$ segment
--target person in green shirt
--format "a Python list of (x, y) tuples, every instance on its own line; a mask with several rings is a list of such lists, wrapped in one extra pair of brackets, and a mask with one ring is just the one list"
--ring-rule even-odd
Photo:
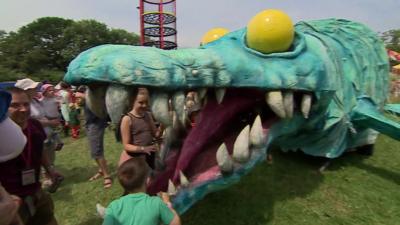
[(171, 225), (181, 225), (180, 218), (172, 207), (170, 202), (164, 202), (159, 196), (150, 196), (146, 194), (146, 183), (150, 174), (150, 169), (144, 158), (131, 158), (123, 163), (118, 169), (118, 179), (125, 192), (124, 196), (111, 202), (107, 207), (104, 218), (103, 225), (157, 225), (161, 223)]

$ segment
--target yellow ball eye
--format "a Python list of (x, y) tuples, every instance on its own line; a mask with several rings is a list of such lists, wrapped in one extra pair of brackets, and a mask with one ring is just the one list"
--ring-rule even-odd
[(204, 45), (208, 43), (216, 40), (220, 38), (226, 34), (230, 31), (224, 28), (214, 28), (206, 32), (203, 36), (201, 40), (201, 45)]
[(246, 41), (248, 47), (257, 51), (264, 53), (280, 52), (287, 51), (290, 47), (293, 41), (294, 35), (294, 27), (290, 17), (285, 13), (279, 10), (269, 9), (270, 10), (265, 10), (259, 13), (251, 19), (247, 26)]

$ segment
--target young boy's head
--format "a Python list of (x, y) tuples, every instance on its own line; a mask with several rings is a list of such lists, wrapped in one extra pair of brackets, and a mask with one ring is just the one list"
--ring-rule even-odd
[(124, 188), (125, 192), (135, 192), (141, 188), (145, 184), (148, 177), (150, 173), (150, 169), (144, 158), (139, 157), (135, 157), (128, 160), (123, 163), (118, 169), (118, 179), (122, 187)]

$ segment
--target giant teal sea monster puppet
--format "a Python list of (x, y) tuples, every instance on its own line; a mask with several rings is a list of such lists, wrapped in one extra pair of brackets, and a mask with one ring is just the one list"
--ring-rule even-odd
[[(400, 125), (383, 116), (383, 111), (388, 94), (389, 76), (388, 58), (383, 43), (370, 29), (358, 23), (340, 19), (323, 20), (297, 23), (292, 29), (286, 24), (288, 35), (284, 41), (267, 39), (274, 36), (274, 29), (265, 29), (257, 35), (267, 35), (266, 43), (259, 42), (263, 37), (249, 37), (263, 28), (246, 28), (229, 33), (218, 39), (195, 49), (161, 50), (156, 48), (120, 45), (102, 45), (83, 52), (71, 62), (64, 79), (69, 83), (79, 85), (88, 85), (87, 101), (90, 108), (99, 116), (109, 115), (116, 124), (131, 102), (131, 90), (139, 86), (149, 87), (151, 95), (151, 108), (156, 119), (166, 126), (161, 153), (162, 164), (148, 187), (149, 192), (167, 191), (176, 193), (173, 203), (178, 212), (182, 213), (208, 193), (222, 189), (236, 182), (259, 162), (264, 160), (269, 146), (279, 146), (283, 151), (300, 150), (309, 155), (331, 158), (337, 158), (348, 149), (374, 145), (378, 132), (400, 140)], [(197, 91), (202, 108), (196, 119), (196, 126), (190, 127), (187, 123), (187, 111), (184, 106), (187, 91)], [(289, 40), (289, 46), (276, 49), (275, 45), (285, 45), (285, 40)], [(389, 109), (399, 113), (399, 107), (393, 104)], [(278, 16), (267, 20), (273, 22), (282, 18)]]

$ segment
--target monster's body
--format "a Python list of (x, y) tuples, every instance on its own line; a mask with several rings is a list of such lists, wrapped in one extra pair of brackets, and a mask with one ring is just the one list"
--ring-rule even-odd
[[(195, 173), (188, 167), (196, 162), (194, 157), (205, 148), (207, 140), (215, 142), (217, 147), (222, 143), (213, 137), (220, 133), (211, 133), (215, 126), (228, 126), (239, 117), (222, 111), (225, 110), (236, 111), (241, 114), (250, 108), (263, 106), (259, 102), (264, 93), (279, 91), (294, 97), (293, 116), (287, 111), (281, 120), (268, 121), (271, 113), (265, 111), (263, 118), (264, 133), (269, 133), (261, 145), (249, 144), (252, 154), (243, 162), (235, 161), (235, 168), (227, 175), (209, 168), (216, 174), (206, 181), (199, 182), (180, 191), (175, 201), (178, 211), (184, 211), (208, 192), (220, 189), (237, 180), (258, 162), (264, 158), (269, 145), (273, 143), (285, 150), (301, 150), (307, 154), (332, 158), (338, 157), (347, 149), (374, 143), (377, 135), (376, 130), (400, 140), (400, 125), (385, 118), (381, 114), (388, 94), (389, 76), (388, 58), (382, 42), (372, 31), (360, 24), (344, 20), (326, 20), (297, 23), (294, 43), (288, 51), (279, 53), (263, 54), (246, 47), (245, 37), (246, 29), (239, 30), (228, 34), (222, 38), (198, 49), (187, 49), (166, 51), (153, 48), (110, 45), (99, 46), (83, 53), (70, 64), (65, 80), (74, 84), (113, 83), (112, 90), (120, 85), (131, 86), (146, 86), (150, 88), (156, 100), (171, 97), (175, 105), (176, 116), (180, 121), (184, 121), (184, 112), (176, 107), (182, 104), (183, 93), (188, 90), (215, 89), (219, 91), (223, 88), (227, 89), (224, 100), (219, 104), (212, 100), (205, 106), (198, 125), (203, 127), (190, 130), (179, 153), (171, 151), (175, 158), (168, 161), (167, 155), (168, 168), (164, 175), (172, 178), (175, 183), (179, 183), (179, 172)], [(303, 106), (295, 102), (301, 101), (303, 95), (313, 96), (311, 110), (304, 117), (298, 109)], [(118, 109), (107, 103), (108, 114), (119, 114), (112, 117), (115, 122), (128, 103), (124, 103)], [(193, 141), (197, 135), (206, 140), (196, 147), (197, 143)], [(157, 183), (158, 189), (164, 189), (166, 185), (165, 179)], [(114, 92), (119, 96), (129, 96), (128, 91)], [(229, 153), (233, 151), (232, 144), (227, 144)], [(109, 97), (111, 102), (117, 101), (116, 97)], [(226, 141), (233, 138), (220, 137)], [(211, 119), (214, 114), (221, 115)], [(255, 115), (247, 118), (254, 119)]]

